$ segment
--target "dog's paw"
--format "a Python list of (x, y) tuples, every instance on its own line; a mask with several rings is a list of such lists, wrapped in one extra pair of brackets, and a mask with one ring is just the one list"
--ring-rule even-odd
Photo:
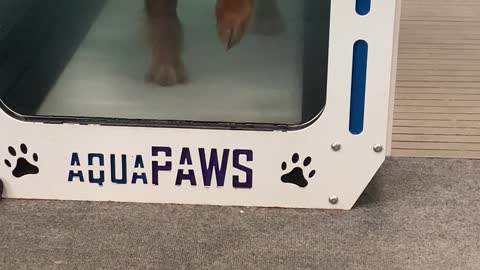
[(248, 27), (254, 8), (254, 4), (253, 0), (218, 0), (216, 8), (217, 28), (218, 35), (224, 47), (228, 50), (238, 45), (244, 36)]
[(185, 69), (183, 64), (178, 66), (170, 65), (160, 65), (155, 68), (150, 70), (146, 75), (146, 79), (148, 82), (157, 84), (161, 86), (173, 86), (179, 84), (185, 83), (187, 81), (187, 77)]

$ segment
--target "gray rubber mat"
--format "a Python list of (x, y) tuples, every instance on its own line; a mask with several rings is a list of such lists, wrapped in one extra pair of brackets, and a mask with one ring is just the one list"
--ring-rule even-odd
[(347, 212), (306, 210), (242, 208), (109, 203), (4, 200), (0, 202), (0, 269), (383, 269), (443, 269), (480, 270), (480, 199), (480, 161), (460, 160), (392, 159), (383, 167), (353, 210)]

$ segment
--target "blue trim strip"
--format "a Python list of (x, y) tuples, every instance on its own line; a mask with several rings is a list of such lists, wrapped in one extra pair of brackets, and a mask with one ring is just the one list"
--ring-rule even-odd
[(352, 75), (352, 79), (350, 117), (350, 124), (349, 128), (351, 133), (355, 135), (359, 135), (363, 132), (364, 128), (366, 89), (367, 64), (368, 60), (368, 43), (363, 40), (358, 40), (354, 45), (353, 58)]
[(371, 8), (371, 0), (356, 0), (356, 10), (357, 14), (362, 15), (360, 16), (364, 16), (366, 15), (370, 12)]

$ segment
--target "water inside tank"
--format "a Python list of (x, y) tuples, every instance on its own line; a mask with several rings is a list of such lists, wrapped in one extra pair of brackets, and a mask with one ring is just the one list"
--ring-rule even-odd
[[(111, 1), (91, 0), (74, 1), (54, 0), (10, 0), (0, 1), (0, 96), (4, 106), (22, 116), (58, 119), (109, 119), (113, 121), (129, 121), (189, 122), (273, 125), (299, 125), (311, 120), (320, 114), (325, 105), (329, 31), (330, 1), (306, 0), (302, 1), (280, 0), (263, 0), (267, 11), (260, 12), (258, 0), (246, 34), (236, 47), (226, 51), (216, 32), (215, 0), (179, 0), (177, 10), (183, 26), (184, 46), (182, 54), (188, 79), (185, 83), (172, 86), (163, 86), (147, 81), (146, 77), (152, 57), (147, 35), (144, 1), (120, 0)], [(276, 16), (271, 16), (269, 5), (274, 5)]]

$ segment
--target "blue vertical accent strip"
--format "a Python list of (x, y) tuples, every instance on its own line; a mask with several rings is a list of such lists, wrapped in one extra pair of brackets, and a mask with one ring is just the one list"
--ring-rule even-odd
[(371, 0), (356, 0), (356, 10), (357, 14), (362, 15), (360, 16), (364, 16), (366, 15), (370, 12), (371, 8)]
[(350, 117), (350, 124), (349, 128), (351, 133), (355, 135), (358, 135), (362, 133), (364, 128), (366, 89), (367, 66), (368, 58), (368, 43), (363, 40), (358, 40), (354, 45), (353, 58), (352, 75), (352, 79)]

